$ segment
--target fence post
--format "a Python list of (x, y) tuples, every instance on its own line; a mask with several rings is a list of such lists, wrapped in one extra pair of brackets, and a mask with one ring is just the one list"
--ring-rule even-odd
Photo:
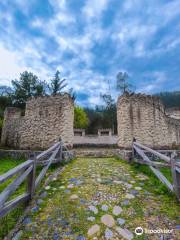
[(37, 160), (36, 157), (34, 157), (33, 168), (29, 175), (28, 180), (28, 184), (27, 189), (29, 194), (30, 192), (30, 198), (31, 200), (33, 196), (35, 191), (35, 187), (36, 171), (36, 164)]
[(173, 183), (173, 187), (176, 195), (178, 199), (179, 201), (180, 199), (180, 173), (177, 169), (176, 162), (175, 158), (176, 154), (174, 151), (171, 155), (171, 168)]
[(59, 157), (61, 162), (62, 162), (62, 142), (60, 142)]

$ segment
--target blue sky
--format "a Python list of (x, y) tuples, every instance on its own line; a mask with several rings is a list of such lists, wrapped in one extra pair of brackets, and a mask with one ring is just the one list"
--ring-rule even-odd
[(163, 91), (179, 90), (180, 82), (180, 0), (174, 0), (58, 0), (0, 0), (0, 84), (10, 85), (11, 79), (18, 78), (20, 72), (26, 70), (31, 71), (36, 74), (42, 79), (50, 80), (57, 69), (61, 71), (63, 77), (67, 79), (69, 87), (73, 87), (78, 96), (77, 100), (78, 104), (85, 106), (93, 106), (101, 103), (100, 93), (109, 93), (108, 81), (110, 84), (110, 90), (115, 99), (119, 93), (115, 90), (115, 84), (116, 76), (119, 71), (128, 71), (131, 83), (135, 84), (137, 92), (152, 93)]

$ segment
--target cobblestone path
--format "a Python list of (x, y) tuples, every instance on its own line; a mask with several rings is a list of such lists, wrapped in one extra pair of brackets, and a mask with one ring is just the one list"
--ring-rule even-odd
[[(146, 175), (136, 172), (131, 166), (124, 162), (113, 158), (79, 158), (66, 165), (63, 172), (42, 190), (36, 201), (36, 205), (32, 207), (31, 212), (24, 220), (22, 228), (18, 233), (15, 239), (36, 239), (51, 240), (66, 239), (79, 240), (92, 239), (97, 240), (104, 239), (180, 239), (178, 220), (177, 214), (180, 209), (175, 201), (167, 202), (163, 196), (158, 195), (149, 188), (150, 180)], [(164, 238), (162, 233), (156, 234), (150, 234), (144, 233), (140, 236), (137, 236), (134, 231), (136, 227), (140, 227), (151, 230), (164, 229), (169, 230), (173, 233), (164, 234)]]

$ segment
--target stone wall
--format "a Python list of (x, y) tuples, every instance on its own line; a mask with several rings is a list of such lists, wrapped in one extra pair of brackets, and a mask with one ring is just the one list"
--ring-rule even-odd
[(117, 135), (112, 135), (112, 130), (110, 129), (98, 129), (98, 133), (93, 135), (90, 135), (85, 133), (85, 129), (74, 129), (74, 138), (73, 140), (74, 146), (100, 146), (113, 145), (117, 145), (117, 139), (118, 139)]
[(118, 137), (116, 135), (108, 136), (90, 135), (80, 136), (76, 136), (75, 134), (73, 141), (74, 144), (81, 145), (116, 145), (117, 143), (117, 141)]
[(67, 93), (63, 95), (51, 96), (33, 98), (28, 101), (26, 105), (25, 116), (21, 118), (21, 113), (19, 109), (15, 108), (7, 108), (5, 112), (4, 120), (4, 124), (2, 132), (1, 143), (3, 145), (24, 149), (46, 149), (55, 142), (61, 137), (65, 144), (73, 146), (73, 130), (74, 108), (73, 101)]
[(159, 98), (152, 96), (140, 94), (130, 94), (126, 93), (118, 98), (117, 107), (118, 133), (118, 146), (124, 148), (130, 148), (132, 145), (133, 138), (135, 138), (140, 142), (154, 148), (161, 148), (168, 147), (170, 148), (174, 145), (180, 145), (180, 121), (169, 117), (165, 114), (165, 110), (163, 105)]
[(116, 148), (115, 149), (109, 148), (77, 148), (73, 149), (73, 150), (76, 157), (117, 157), (123, 159), (128, 160), (132, 153), (131, 154), (131, 150), (124, 150)]
[(169, 117), (177, 119), (180, 119), (180, 108), (178, 107), (174, 107), (172, 108), (168, 108), (166, 109), (166, 113)]

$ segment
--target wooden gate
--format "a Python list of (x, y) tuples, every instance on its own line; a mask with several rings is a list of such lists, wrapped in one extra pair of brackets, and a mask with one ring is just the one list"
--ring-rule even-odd
[[(56, 163), (65, 160), (71, 160), (73, 157), (73, 155), (64, 145), (62, 141), (56, 143), (51, 147), (37, 156), (32, 160), (28, 160), (0, 176), (0, 185), (17, 174), (17, 176), (0, 194), (0, 217), (2, 217), (15, 208), (21, 203), (31, 200), (35, 193), (36, 188), (37, 188), (44, 177), (48, 169), (52, 163)], [(16, 190), (27, 178), (27, 191), (23, 194), (10, 201), (7, 201), (9, 198)], [(36, 175), (36, 166), (41, 165), (43, 167), (37, 177)]]
[[(134, 160), (139, 163), (148, 165), (149, 167), (156, 176), (162, 183), (166, 185), (167, 188), (171, 191), (175, 193), (179, 201), (180, 201), (180, 160), (176, 159), (176, 155), (175, 151), (171, 153), (170, 157), (166, 155), (154, 150), (135, 141), (133, 143), (132, 152), (132, 156), (131, 160)], [(159, 169), (160, 167), (164, 167), (171, 168), (173, 183), (170, 183), (168, 179), (161, 173)], [(148, 157), (148, 153), (150, 153), (155, 156), (160, 160), (158, 161), (153, 161)], [(139, 160), (138, 156), (142, 157)]]

